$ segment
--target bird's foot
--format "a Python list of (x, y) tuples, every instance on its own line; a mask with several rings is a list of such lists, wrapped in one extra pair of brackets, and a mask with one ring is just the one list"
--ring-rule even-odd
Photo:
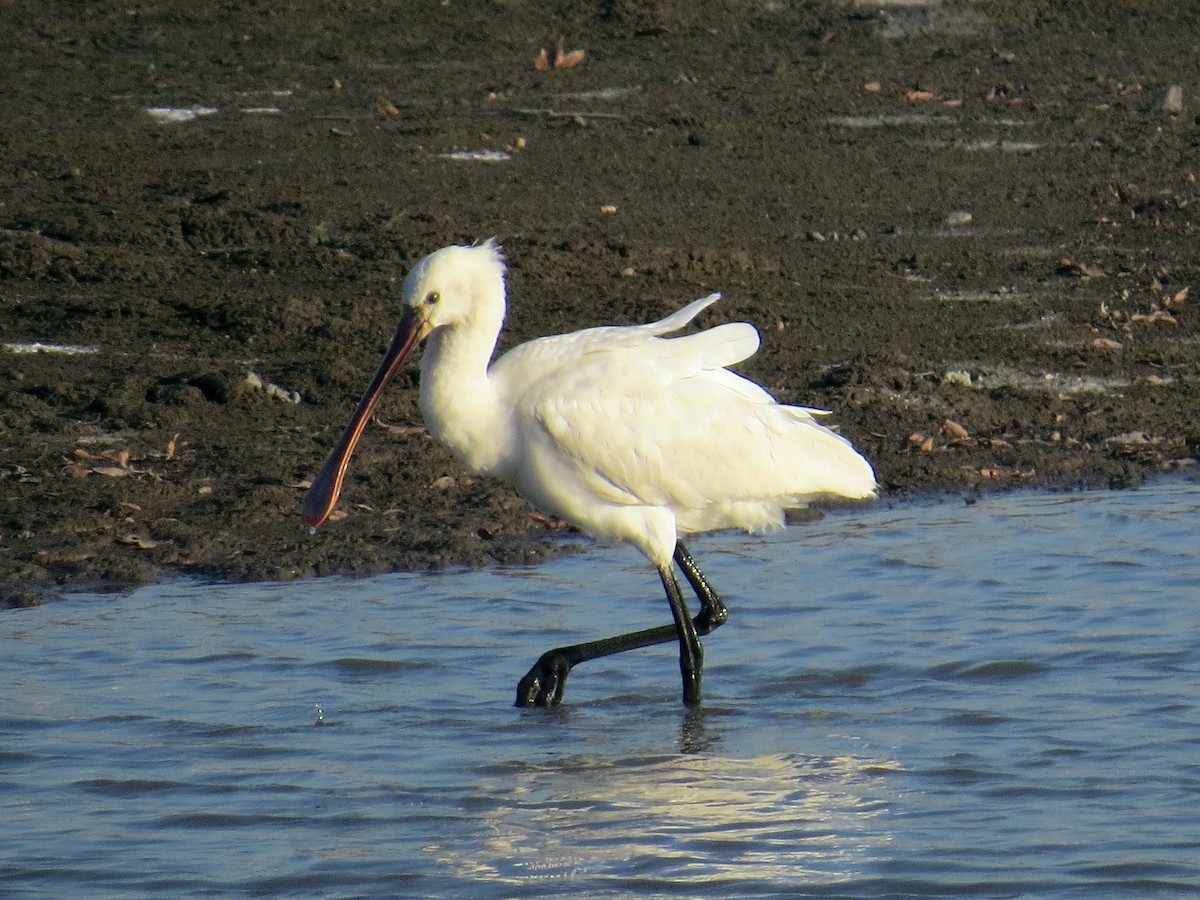
[(520, 681), (518, 685), (515, 706), (520, 707), (542, 706), (546, 707), (558, 705), (561, 701), (565, 688), (565, 683), (572, 666), (565, 656), (559, 650), (551, 650), (541, 656), (531, 669)]

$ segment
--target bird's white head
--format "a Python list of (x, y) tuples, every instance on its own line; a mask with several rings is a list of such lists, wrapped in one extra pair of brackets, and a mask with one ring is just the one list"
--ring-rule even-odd
[(329, 516), (337, 501), (351, 455), (386, 386), (410, 351), (427, 338), (431, 338), (431, 351), (438, 334), (452, 331), (461, 326), (495, 342), (505, 314), (504, 263), (500, 248), (494, 238), (474, 246), (449, 246), (426, 256), (412, 268), (404, 282), (401, 320), (386, 354), (336, 448), (306, 494), (302, 506), (303, 517), (314, 528)]
[(448, 246), (426, 256), (415, 265), (405, 279), (402, 298), (404, 316), (418, 331), (418, 342), (439, 328), (466, 323), (479, 318), (498, 319), (497, 330), (504, 317), (504, 283), (505, 265), (500, 248), (494, 238), (474, 246)]

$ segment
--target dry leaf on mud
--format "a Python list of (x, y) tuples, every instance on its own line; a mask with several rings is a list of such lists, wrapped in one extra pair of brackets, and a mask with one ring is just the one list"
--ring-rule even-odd
[(118, 466), (96, 466), (89, 468), (91, 473), (97, 474), (109, 477), (123, 477), (131, 474), (132, 470)]
[(957, 422), (947, 419), (943, 424), (942, 429), (943, 433), (953, 439), (961, 441), (969, 440), (970, 436), (967, 430)]
[(560, 36), (556, 47), (552, 54), (543, 48), (539, 52), (534, 62), (534, 68), (538, 71), (547, 71), (551, 69), (568, 69), (576, 67), (586, 58), (586, 52), (582, 50), (566, 51), (565, 46), (565, 37)]
[(924, 434), (920, 432), (914, 432), (907, 437), (906, 441), (910, 446), (918, 449), (923, 452), (931, 452), (934, 445), (933, 437)]
[(566, 69), (572, 68), (578, 65), (585, 59), (586, 55), (585, 51), (581, 50), (575, 50), (565, 53), (560, 57), (556, 55), (555, 68)]
[(553, 517), (549, 517), (537, 512), (531, 512), (528, 517), (533, 521), (543, 525), (553, 530), (564, 530), (572, 527), (565, 520)]
[(72, 452), (76, 461), (68, 460), (67, 473), (72, 477), (79, 478), (94, 474), (110, 477), (121, 477), (146, 474), (144, 470), (136, 469), (130, 466), (131, 454), (128, 449), (107, 450), (99, 454), (94, 454), (82, 448), (77, 448)]
[(1123, 346), (1121, 342), (1108, 338), (1097, 338), (1091, 341), (1091, 346), (1100, 349), (1122, 349)]
[(118, 542), (122, 544), (134, 546), (142, 550), (152, 549), (158, 546), (158, 542), (138, 535), (131, 534), (118, 538)]
[(77, 459), (88, 461), (98, 461), (102, 460), (116, 463), (122, 466), (127, 466), (130, 459), (130, 454), (128, 450), (107, 450), (100, 454), (94, 454), (82, 448), (76, 448), (73, 454)]
[(1170, 324), (1177, 324), (1178, 321), (1174, 315), (1164, 309), (1157, 309), (1147, 314), (1137, 313), (1133, 314), (1129, 317), (1131, 322), (1166, 322)]
[(1035, 470), (1020, 470), (1013, 468), (989, 467), (979, 469), (979, 475), (986, 478), (1007, 478), (1020, 477), (1022, 478), (1031, 477), (1035, 474)]
[(1099, 265), (1063, 258), (1058, 261), (1058, 274), (1072, 276), (1086, 279), (1103, 277), (1108, 274), (1106, 269)]
[(0, 471), (0, 479), (5, 479), (15, 476), (18, 483), (40, 483), (41, 478), (31, 474), (27, 468), (19, 465), (14, 465)]

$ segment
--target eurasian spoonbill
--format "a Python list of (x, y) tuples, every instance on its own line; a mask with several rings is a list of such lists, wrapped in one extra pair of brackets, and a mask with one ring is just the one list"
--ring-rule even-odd
[[(518, 684), (517, 706), (559, 704), (569, 671), (582, 661), (678, 639), (685, 705), (696, 705), (701, 697), (703, 651), (699, 638), (724, 623), (728, 611), (682, 543), (679, 536), (735, 527), (752, 532), (783, 526), (784, 511), (823, 497), (869, 498), (877, 491), (872, 467), (845, 438), (815, 421), (821, 411), (780, 404), (757, 384), (725, 368), (751, 356), (759, 346), (759, 333), (749, 323), (729, 323), (670, 339), (662, 336), (681, 330), (720, 295), (707, 296), (652, 324), (593, 328), (527, 341), (490, 364), (506, 313), (505, 266), (499, 246), (493, 239), (477, 246), (449, 246), (424, 257), (404, 279), (401, 319), (388, 351), (341, 438), (303, 500), (303, 517), (313, 528), (325, 521), (337, 502), (350, 458), (384, 389), (408, 353), (423, 340), (419, 396), (426, 428), (472, 471), (504, 479), (538, 510), (561, 518), (596, 540), (631, 542), (658, 569), (675, 624), (553, 649), (544, 654)], [(701, 603), (695, 618), (689, 614), (672, 563), (677, 563)]]

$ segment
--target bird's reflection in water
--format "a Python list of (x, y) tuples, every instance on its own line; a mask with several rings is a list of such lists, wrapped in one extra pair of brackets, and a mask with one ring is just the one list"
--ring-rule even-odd
[(694, 752), (617, 757), (577, 755), (549, 764), (488, 767), (471, 809), (480, 815), (479, 842), (428, 847), (458, 875), (522, 886), (560, 879), (566, 888), (573, 878), (635, 880), (643, 889), (657, 882), (709, 884), (716, 878), (725, 890), (751, 884), (781, 889), (816, 880), (833, 882), (860, 874), (892, 839), (887, 829), (887, 774), (897, 768), (891, 761), (845, 756), (768, 755), (751, 758), (726, 758), (698, 749), (710, 740), (702, 711), (684, 717), (681, 741)]
[(719, 741), (719, 736), (711, 732), (708, 726), (709, 709), (703, 707), (688, 708), (681, 720), (679, 746), (682, 753), (700, 753), (710, 751)]

